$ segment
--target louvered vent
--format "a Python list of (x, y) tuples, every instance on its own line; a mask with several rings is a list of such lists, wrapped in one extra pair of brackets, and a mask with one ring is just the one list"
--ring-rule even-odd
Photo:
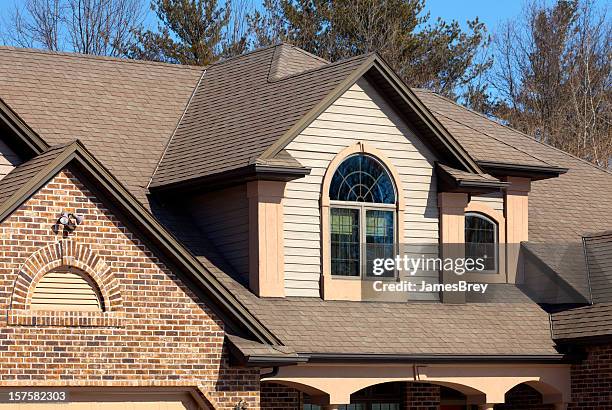
[(32, 299), (31, 310), (53, 310), (76, 311), (102, 311), (101, 304), (101, 298), (96, 285), (90, 278), (82, 274), (63, 270), (61, 271), (53, 271), (45, 274), (36, 287)]

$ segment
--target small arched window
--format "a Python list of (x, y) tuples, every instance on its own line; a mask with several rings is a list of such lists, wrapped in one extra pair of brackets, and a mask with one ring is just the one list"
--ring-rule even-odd
[(465, 214), (465, 257), (475, 259), (482, 258), (484, 261), (484, 270), (478, 272), (491, 273), (496, 273), (498, 270), (498, 228), (496, 222), (480, 213), (469, 212)]
[[(373, 260), (377, 258), (392, 258), (394, 254), (396, 233), (397, 194), (395, 186), (386, 168), (376, 159), (370, 155), (358, 154), (347, 158), (339, 165), (332, 178), (329, 191), (330, 202), (331, 262), (331, 275), (348, 276), (368, 276), (372, 269)], [(393, 276), (393, 272), (387, 272), (385, 276)]]
[(77, 269), (69, 267), (63, 267), (48, 272), (39, 281), (34, 290), (30, 306), (31, 310), (51, 310), (74, 311), (103, 311), (102, 297), (96, 284), (89, 276)]

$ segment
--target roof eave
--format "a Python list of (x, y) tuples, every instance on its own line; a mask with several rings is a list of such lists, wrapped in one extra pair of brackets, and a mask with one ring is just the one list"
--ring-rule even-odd
[(550, 165), (537, 165), (515, 164), (490, 161), (478, 161), (478, 164), (486, 171), (495, 176), (512, 176), (525, 177), (534, 180), (539, 180), (559, 177), (561, 175), (568, 172), (568, 168), (559, 167)]
[(17, 137), (15, 141), (19, 151), (28, 151), (29, 156), (38, 154), (44, 151), (50, 147), (44, 140), (21, 119), (18, 114), (14, 111), (0, 98), (0, 132), (4, 129), (9, 132), (5, 134)]
[(161, 194), (180, 192), (190, 192), (203, 190), (204, 188), (209, 191), (216, 190), (256, 180), (261, 180), (282, 181), (287, 182), (304, 177), (310, 174), (312, 168), (306, 167), (294, 167), (263, 164), (250, 164), (246, 166), (219, 173), (197, 177), (168, 184), (151, 185), (150, 189), (152, 193)]
[(280, 359), (275, 355), (270, 356), (260, 355), (245, 356), (241, 362), (243, 366), (254, 367), (288, 366), (302, 364), (389, 364), (393, 363), (420, 364), (455, 364), (459, 363), (480, 364), (506, 363), (543, 364), (566, 363), (575, 360), (573, 356), (566, 354), (506, 354), (481, 355), (467, 354), (380, 354), (320, 353), (301, 353)]

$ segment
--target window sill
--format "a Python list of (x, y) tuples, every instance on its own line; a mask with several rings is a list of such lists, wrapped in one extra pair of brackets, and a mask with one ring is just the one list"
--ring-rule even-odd
[(76, 311), (36, 311), (23, 309), (13, 309), (8, 312), (8, 320), (7, 324), (10, 326), (25, 326), (66, 327), (122, 327), (125, 315), (121, 312), (98, 312)]

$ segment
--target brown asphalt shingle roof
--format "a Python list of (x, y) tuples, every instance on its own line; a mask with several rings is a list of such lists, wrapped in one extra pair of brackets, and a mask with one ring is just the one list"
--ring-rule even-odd
[[(250, 164), (289, 128), (363, 62), (367, 56), (327, 65), (293, 49), (265, 49), (209, 67), (204, 75), (202, 68), (33, 51), (0, 47), (0, 97), (52, 146), (77, 138), (146, 205), (146, 186), (159, 164), (152, 184), (172, 183)], [(258, 299), (228, 275), (221, 257), (215, 256), (200, 233), (187, 228), (166, 211), (155, 214), (169, 224), (200, 258), (255, 315), (287, 344), (299, 351), (343, 352), (535, 354), (554, 353), (548, 325), (548, 315), (536, 305), (509, 290), (508, 297), (521, 300), (515, 303), (481, 303), (462, 305), (412, 303), (404, 304), (333, 302), (310, 298)], [(557, 178), (534, 182), (530, 196), (530, 242), (578, 242), (584, 233), (612, 228), (612, 178), (611, 174), (468, 110), (430, 92), (416, 90), (417, 94), (438, 119), (477, 160), (534, 165), (552, 165), (570, 168), (569, 172)], [(35, 162), (26, 164), (2, 184), (8, 187)], [(281, 155), (271, 160), (295, 165), (295, 160)], [(284, 57), (290, 62), (284, 70), (278, 64)], [(46, 161), (45, 153), (32, 161)], [(187, 106), (200, 79), (201, 85)], [(231, 92), (236, 98), (221, 98)], [(307, 70), (300, 73), (301, 63)]]
[(44, 152), (28, 161), (23, 163), (11, 170), (0, 182), (0, 204), (3, 204), (10, 198), (31, 179), (40, 172), (56, 158), (61, 154), (68, 144), (63, 144), (61, 145), (53, 146)]
[(508, 354), (539, 355), (558, 354), (551, 339), (548, 314), (512, 286), (505, 286), (500, 292), (499, 302), (459, 304), (427, 303), (398, 303), (331, 301), (305, 297), (273, 298), (258, 298), (206, 258), (200, 258), (203, 264), (271, 331), (287, 346), (299, 353), (428, 354), (446, 354), (503, 355)]
[(50, 145), (61, 144), (78, 138), (127, 187), (142, 201), (146, 203), (145, 190), (170, 136), (177, 125), (180, 117), (202, 73), (202, 68), (64, 53), (52, 53), (35, 50), (0, 47), (0, 98), (9, 106)]
[(275, 50), (286, 46), (278, 46), (263, 49), (213, 65), (207, 68), (183, 118), (173, 137), (153, 178), (151, 187), (173, 184), (243, 167), (256, 162), (264, 151), (277, 141), (294, 125), (338, 86), (370, 56), (366, 55), (327, 65), (320, 65), (320, 60), (300, 54), (300, 59), (307, 58), (314, 60), (313, 64), (305, 66), (306, 71), (285, 76), (277, 80), (269, 80), (271, 64), (279, 64), (275, 59)]
[(578, 308), (556, 313), (551, 315), (551, 319), (553, 332), (553, 338), (560, 341), (594, 337), (608, 336), (612, 334), (612, 302), (607, 302)]

